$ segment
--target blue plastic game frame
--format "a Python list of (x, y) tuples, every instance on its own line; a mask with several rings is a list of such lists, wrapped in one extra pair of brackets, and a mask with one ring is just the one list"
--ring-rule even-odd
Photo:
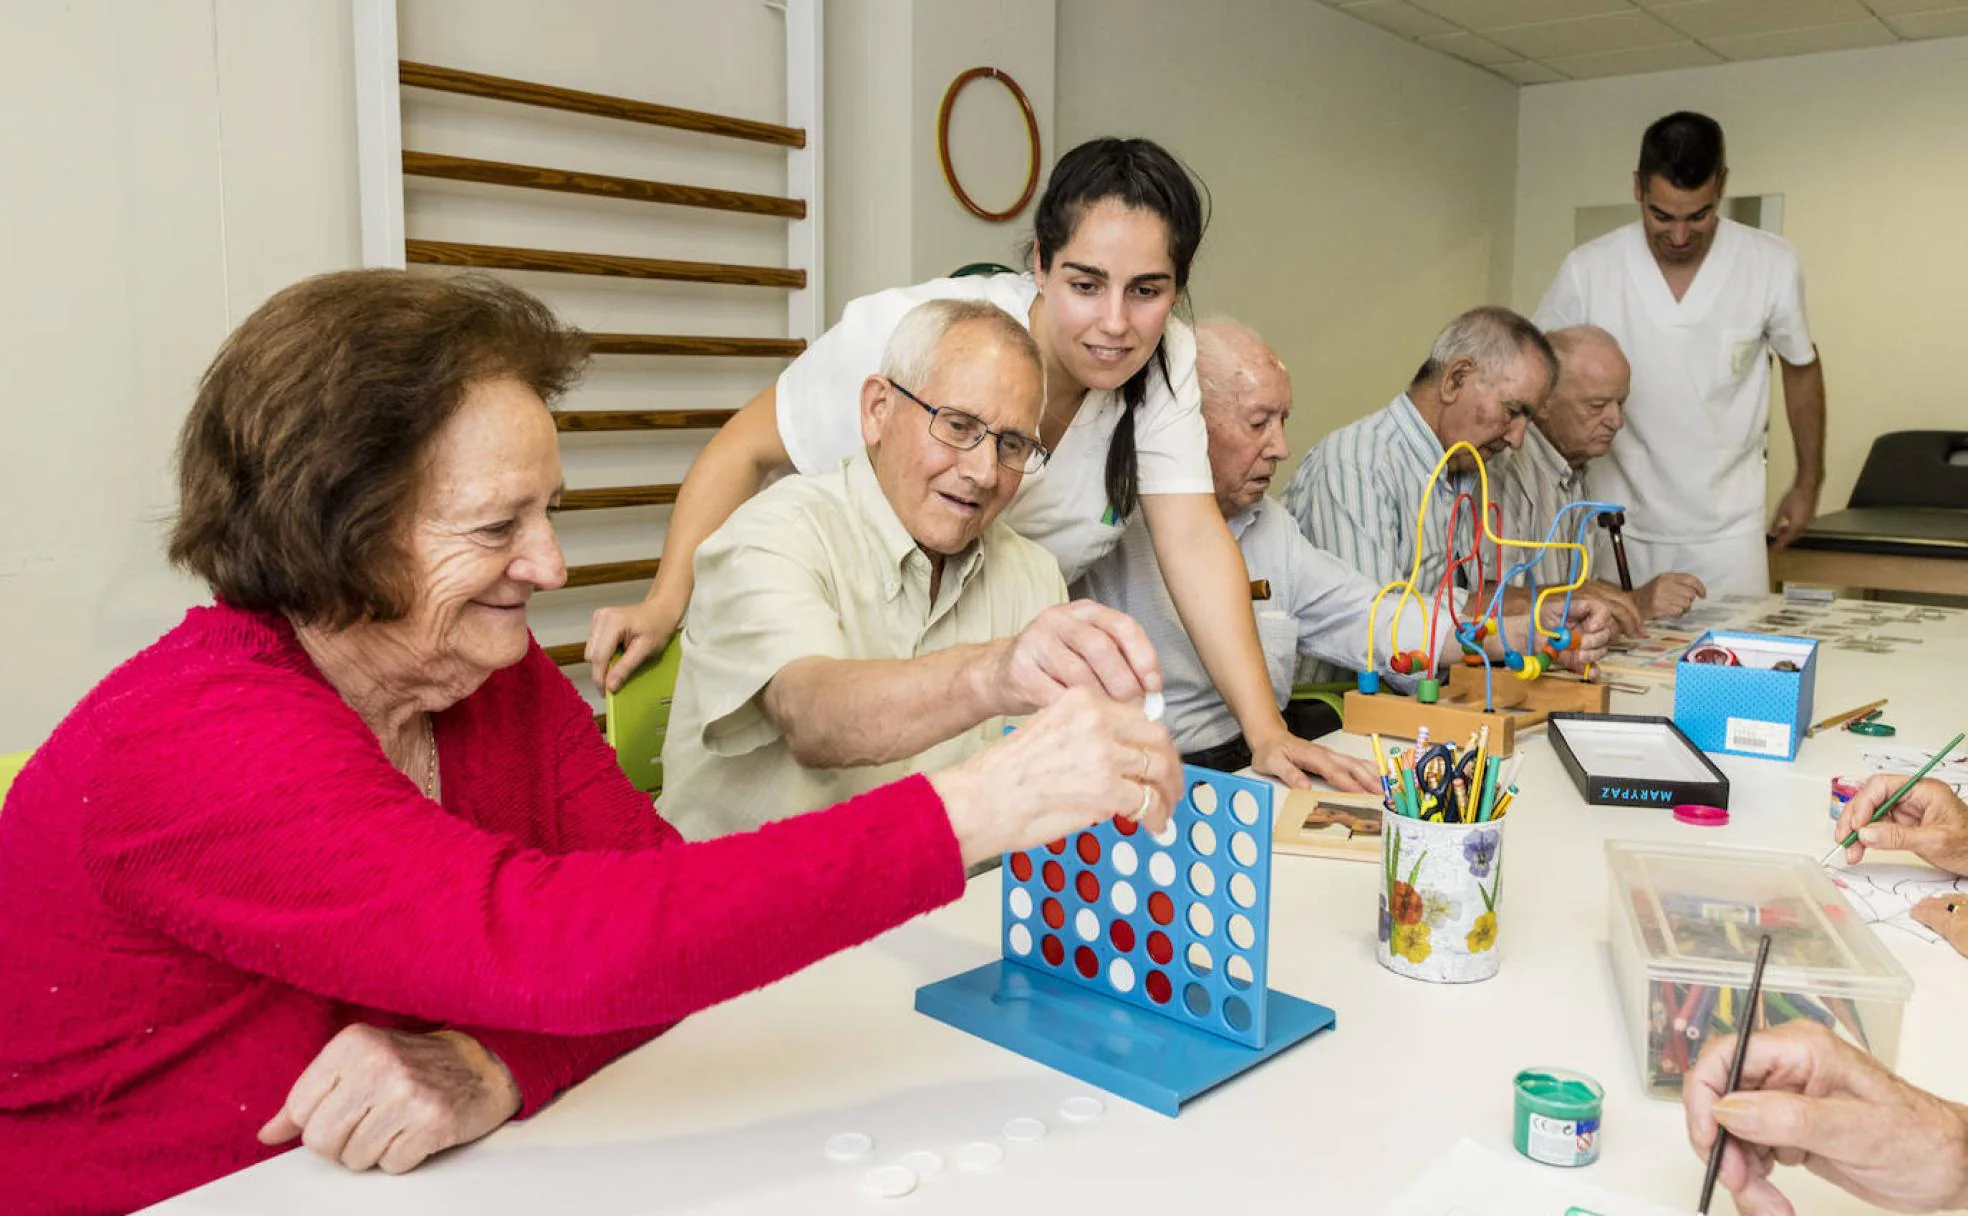
[(917, 990), (916, 1010), (1171, 1117), (1185, 1102), (1335, 1023), (1333, 1010), (1269, 989), (1268, 964), (1273, 788), (1266, 782), (1186, 765), (1184, 796), (1164, 833), (1155, 836), (1127, 820), (1115, 820), (1002, 860), (1001, 959)]

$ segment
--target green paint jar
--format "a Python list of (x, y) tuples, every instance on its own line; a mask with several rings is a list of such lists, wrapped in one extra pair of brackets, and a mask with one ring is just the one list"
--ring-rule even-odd
[(1513, 1142), (1520, 1154), (1540, 1163), (1564, 1167), (1586, 1166), (1597, 1160), (1604, 1092), (1596, 1081), (1582, 1073), (1553, 1068), (1527, 1068), (1515, 1077)]

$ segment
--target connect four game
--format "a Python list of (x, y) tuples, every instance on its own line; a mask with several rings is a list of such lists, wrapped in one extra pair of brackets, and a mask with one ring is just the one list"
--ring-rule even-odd
[(1122, 817), (1003, 860), (1001, 960), (919, 989), (915, 1007), (930, 1016), (1165, 1114), (1176, 1115), (1182, 1103), (1335, 1023), (1331, 1010), (1270, 989), (1267, 980), (1273, 788), (1266, 782), (1186, 765), (1184, 798), (1161, 834)]

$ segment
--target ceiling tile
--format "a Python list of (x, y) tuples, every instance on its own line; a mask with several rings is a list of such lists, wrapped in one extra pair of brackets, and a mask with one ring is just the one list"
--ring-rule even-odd
[(1635, 6), (1628, 0), (1411, 0), (1417, 5), (1467, 30), (1482, 31), (1506, 26), (1532, 24), (1581, 17), (1631, 11)]
[(1659, 19), (1692, 38), (1701, 39), (1773, 32), (1814, 26), (1864, 21), (1872, 15), (1858, 0), (1694, 0), (1669, 7), (1657, 6), (1652, 10)]
[(1544, 60), (1560, 56), (1592, 54), (1686, 41), (1685, 37), (1648, 14), (1635, 10), (1630, 12), (1488, 30), (1486, 36), (1526, 58)]
[(1558, 82), (1568, 77), (1544, 64), (1533, 61), (1519, 60), (1489, 66), (1491, 70), (1521, 85), (1529, 85)]
[(1902, 15), (1886, 18), (1885, 23), (1902, 38), (1919, 39), (1968, 35), (1968, 8), (1955, 9)]
[(1909, 14), (1924, 14), (1932, 12), (1968, 9), (1968, 0), (1862, 0), (1870, 10), (1879, 16), (1895, 16)]
[(1418, 41), (1423, 46), (1452, 55), (1481, 66), (1490, 66), (1519, 59), (1518, 55), (1481, 36), (1464, 32), (1425, 37)]
[(1671, 44), (1576, 56), (1559, 57), (1548, 61), (1549, 65), (1573, 78), (1588, 78), (1632, 74), (1711, 65), (1723, 62), (1720, 56), (1691, 41)]
[(1456, 32), (1456, 28), (1452, 23), (1423, 11), (1405, 0), (1366, 0), (1365, 3), (1350, 4), (1341, 11), (1408, 39), (1416, 39), (1430, 35)]
[(1785, 31), (1704, 40), (1709, 47), (1730, 60), (1766, 58), (1890, 44), (1897, 41), (1895, 35), (1875, 18), (1857, 22)]

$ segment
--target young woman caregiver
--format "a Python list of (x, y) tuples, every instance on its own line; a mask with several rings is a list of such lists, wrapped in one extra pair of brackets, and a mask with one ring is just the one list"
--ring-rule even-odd
[(889, 334), (911, 307), (931, 298), (986, 298), (1027, 323), (1045, 360), (1046, 398), (1039, 440), (1052, 456), (1039, 475), (1029, 476), (1003, 518), (1016, 530), (1053, 552), (1068, 583), (1116, 544), (1132, 511), (1142, 509), (1177, 612), (1252, 749), (1254, 768), (1298, 788), (1314, 773), (1343, 788), (1371, 789), (1371, 766), (1291, 735), (1275, 704), (1257, 639), (1242, 556), (1215, 504), (1189, 326), (1170, 314), (1185, 289), (1205, 223), (1201, 199), (1189, 176), (1168, 152), (1148, 140), (1104, 138), (1072, 148), (1056, 165), (1036, 211), (1031, 273), (947, 279), (881, 292), (850, 302), (841, 319), (720, 430), (689, 470), (673, 510), (659, 574), (642, 604), (597, 610), (585, 652), (601, 683), (613, 689), (666, 642), (681, 620), (692, 589), (692, 558), (698, 545), (775, 472), (827, 470), (863, 448), (857, 411), (862, 381), (876, 372)]

